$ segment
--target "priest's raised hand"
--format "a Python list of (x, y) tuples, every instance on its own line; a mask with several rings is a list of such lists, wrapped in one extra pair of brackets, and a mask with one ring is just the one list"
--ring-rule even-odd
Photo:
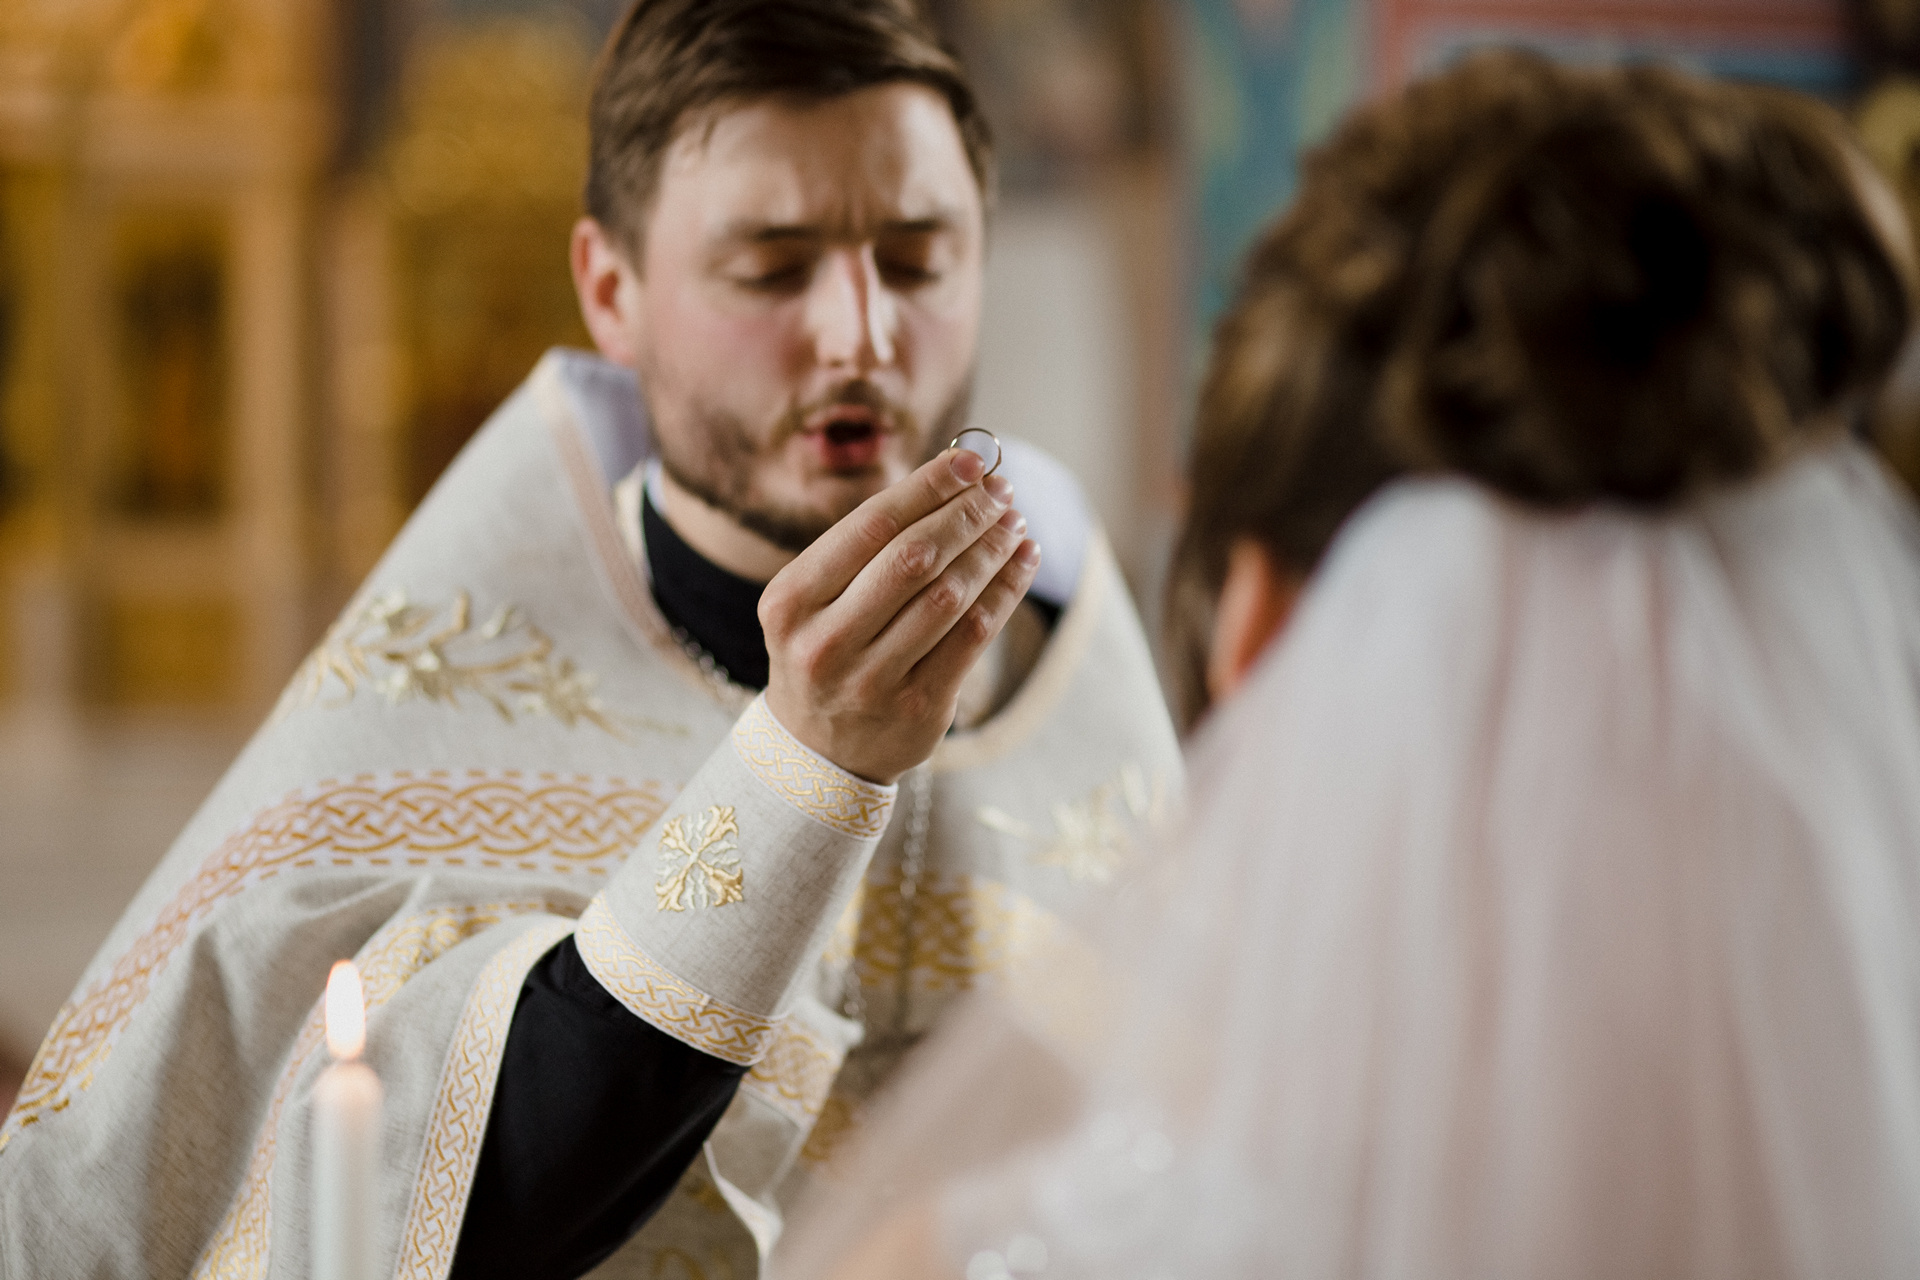
[(887, 785), (927, 758), (953, 723), (961, 684), (1026, 594), (1040, 562), (1040, 547), (1023, 537), (1028, 523), (1012, 504), (1013, 485), (999, 474), (981, 478), (987, 465), (975, 452), (953, 448), (861, 505), (774, 577), (761, 598), (759, 612), (770, 660), (767, 708), (803, 743), (856, 776)]

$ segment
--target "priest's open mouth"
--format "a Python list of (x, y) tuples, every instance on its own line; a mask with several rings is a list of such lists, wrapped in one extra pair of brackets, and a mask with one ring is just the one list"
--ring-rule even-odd
[(883, 415), (871, 407), (854, 404), (834, 404), (808, 416), (801, 433), (823, 469), (837, 472), (864, 471), (878, 464), (887, 438), (891, 430)]

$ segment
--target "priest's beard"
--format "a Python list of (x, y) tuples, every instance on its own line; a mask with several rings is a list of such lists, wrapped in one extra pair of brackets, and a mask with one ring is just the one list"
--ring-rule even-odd
[(701, 450), (691, 457), (659, 435), (662, 468), (679, 486), (775, 545), (797, 555), (864, 500), (852, 497), (823, 509), (779, 504), (753, 492), (756, 463), (779, 452), (813, 412), (834, 404), (857, 404), (875, 411), (906, 446), (908, 455), (919, 463), (929, 459), (965, 425), (970, 407), (973, 374), (969, 372), (929, 427), (866, 381), (851, 381), (816, 403), (787, 410), (771, 430), (756, 432), (737, 414), (695, 402), (689, 435)]

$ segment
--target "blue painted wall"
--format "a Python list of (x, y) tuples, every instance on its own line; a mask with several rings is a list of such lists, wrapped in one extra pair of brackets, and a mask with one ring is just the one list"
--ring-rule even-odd
[(1255, 233), (1295, 192), (1299, 149), (1323, 137), (1363, 90), (1366, 64), (1364, 30), (1356, 0), (1183, 0), (1185, 69), (1183, 124), (1192, 201), (1194, 313), (1201, 342), (1232, 294), (1240, 260)]

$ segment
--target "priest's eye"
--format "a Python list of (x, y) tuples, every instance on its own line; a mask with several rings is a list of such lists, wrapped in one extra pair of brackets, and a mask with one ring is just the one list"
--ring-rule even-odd
[(940, 278), (940, 273), (919, 260), (883, 259), (877, 261), (876, 265), (883, 281), (891, 287), (908, 289), (932, 284)]
[(945, 236), (933, 231), (915, 229), (896, 232), (884, 236), (876, 246), (875, 264), (882, 279), (890, 288), (911, 289), (935, 283), (942, 277), (951, 260), (950, 246)]
[(805, 288), (811, 276), (810, 263), (795, 263), (752, 271), (735, 276), (735, 282), (752, 291), (777, 294), (798, 292)]

